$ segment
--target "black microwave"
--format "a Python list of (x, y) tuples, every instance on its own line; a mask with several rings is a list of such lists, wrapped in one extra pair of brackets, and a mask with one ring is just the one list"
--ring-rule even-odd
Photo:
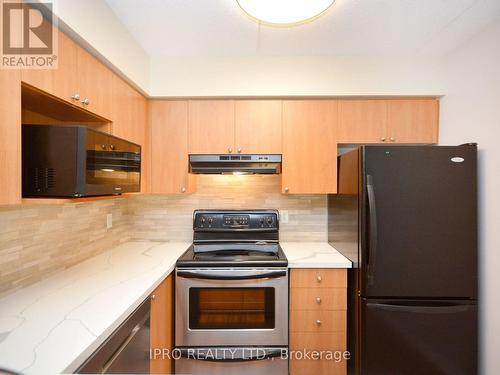
[(80, 197), (117, 194), (140, 191), (141, 171), (141, 146), (105, 133), (79, 125), (36, 125), (22, 124), (22, 185), (23, 197)]

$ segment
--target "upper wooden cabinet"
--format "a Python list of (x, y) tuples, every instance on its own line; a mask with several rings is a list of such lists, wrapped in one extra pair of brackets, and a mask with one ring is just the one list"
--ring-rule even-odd
[(152, 150), (152, 174), (151, 191), (154, 193), (184, 193), (193, 191), (192, 176), (188, 174), (188, 101), (169, 101), (155, 100), (150, 103), (151, 118)]
[(17, 204), (21, 202), (21, 74), (19, 70), (14, 70), (0, 69), (0, 175), (0, 205), (9, 204)]
[(239, 100), (235, 102), (235, 142), (234, 147), (237, 153), (256, 154), (262, 153), (263, 154), (282, 154), (282, 100)]
[(188, 103), (188, 149), (190, 154), (208, 154), (229, 153), (234, 152), (234, 100), (190, 100)]
[(340, 100), (339, 105), (339, 118), (338, 139), (339, 143), (420, 143), (425, 144), (438, 142), (438, 127), (439, 103), (437, 99), (394, 99), (384, 100), (380, 99), (360, 100)]
[(78, 87), (80, 98), (80, 104), (83, 108), (99, 115), (107, 119), (111, 119), (112, 115), (112, 101), (113, 73), (106, 67), (82, 48), (77, 45), (77, 61)]
[(439, 101), (436, 99), (395, 99), (393, 100), (388, 100), (388, 140), (397, 143), (438, 143), (439, 119)]
[(337, 141), (336, 134), (338, 115), (338, 101), (330, 100), (288, 100), (283, 102), (283, 157), (282, 188), (284, 193), (315, 193), (319, 194), (336, 193), (337, 189)]
[(80, 105), (79, 100), (75, 99), (78, 94), (78, 75), (76, 70), (77, 64), (77, 49), (76, 44), (63, 33), (58, 31), (58, 65), (57, 69), (26, 69), (22, 70), (22, 81), (37, 88), (61, 99), (72, 103), (76, 105)]
[(113, 74), (112, 81), (112, 103), (111, 107), (112, 111), (110, 117), (113, 121), (112, 126), (112, 133), (117, 136), (126, 139), (142, 146), (141, 179), (141, 192), (148, 192), (149, 186), (150, 172), (149, 174), (150, 153), (151, 151), (149, 141), (150, 141), (149, 132), (147, 108), (147, 99), (119, 77)]
[(75, 43), (62, 32), (58, 32), (58, 69), (31, 69), (22, 71), (22, 81), (81, 108), (94, 113), (106, 119), (111, 119), (112, 84), (113, 74), (109, 69), (86, 51)]
[(387, 136), (387, 102), (384, 100), (340, 100), (339, 104), (338, 143), (377, 143), (384, 142)]

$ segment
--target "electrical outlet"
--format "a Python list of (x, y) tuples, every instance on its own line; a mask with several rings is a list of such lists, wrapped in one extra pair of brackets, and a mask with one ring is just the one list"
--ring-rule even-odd
[(106, 215), (106, 225), (107, 229), (108, 229), (112, 228), (113, 224), (113, 217), (111, 213)]
[(280, 222), (283, 223), (288, 223), (289, 219), (288, 210), (281, 210), (280, 213)]

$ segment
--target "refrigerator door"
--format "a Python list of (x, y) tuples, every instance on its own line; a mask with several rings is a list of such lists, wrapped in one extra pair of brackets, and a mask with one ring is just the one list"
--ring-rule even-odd
[(468, 375), (477, 373), (477, 306), (474, 302), (422, 300), (369, 300), (363, 299), (361, 303), (364, 325), (361, 332), (361, 374), (378, 375), (394, 374), (403, 375), (419, 375), (423, 374), (434, 375)]
[(362, 148), (363, 171), (362, 176), (363, 191), (360, 197), (361, 205), (361, 295), (365, 297), (436, 298), (475, 299), (477, 295), (477, 226), (476, 167), (477, 151), (475, 146), (468, 145), (459, 147), (436, 146), (366, 146)]

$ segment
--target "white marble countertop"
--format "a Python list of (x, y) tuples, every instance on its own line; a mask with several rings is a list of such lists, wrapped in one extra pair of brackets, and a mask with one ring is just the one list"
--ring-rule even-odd
[(326, 242), (279, 242), (288, 260), (288, 264), (289, 268), (352, 268), (352, 263), (350, 261)]
[(125, 319), (161, 282), (174, 269), (177, 258), (189, 247), (190, 243), (164, 243), (143, 241), (125, 243), (56, 274), (42, 281), (8, 295), (0, 299), (0, 366), (27, 374), (57, 374), (65, 372), (73, 372)]

